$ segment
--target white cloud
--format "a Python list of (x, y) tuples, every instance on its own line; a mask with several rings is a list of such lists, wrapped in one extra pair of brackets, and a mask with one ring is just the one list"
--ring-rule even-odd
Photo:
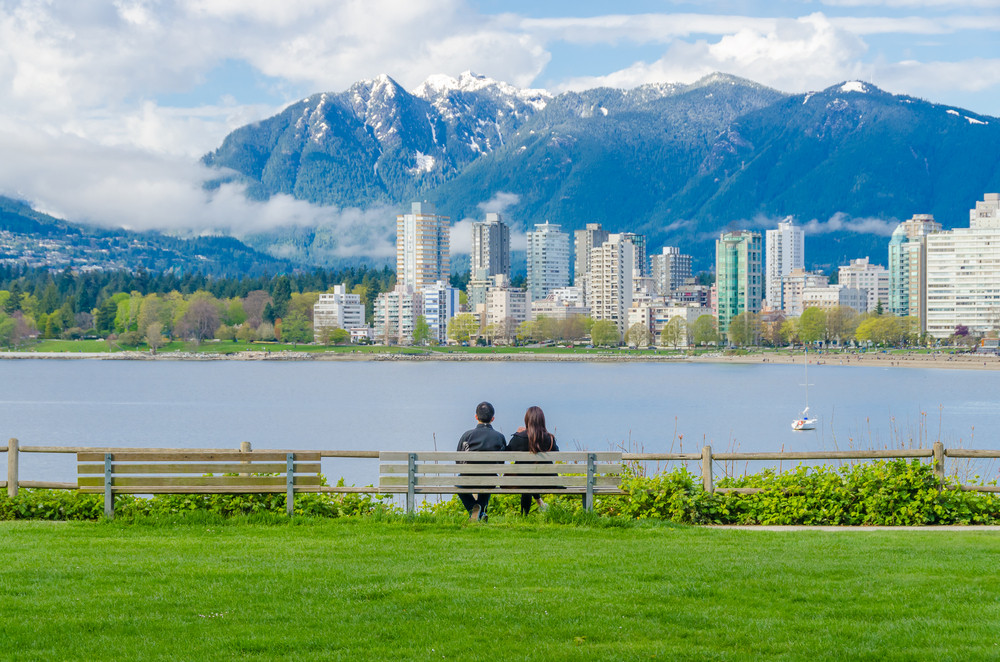
[(480, 203), (476, 206), (485, 213), (490, 212), (502, 214), (507, 208), (516, 204), (520, 201), (520, 195), (514, 193), (499, 191), (490, 200)]
[(997, 5), (996, 0), (821, 0), (823, 5), (842, 7), (869, 7), (882, 6), (892, 8), (908, 8), (912, 9), (927, 8), (966, 9), (972, 8), (995, 9)]
[[(450, 230), (450, 253), (455, 254), (469, 254), (471, 251), (473, 224), (485, 219), (483, 218), (475, 219), (466, 217), (455, 223)], [(503, 214), (507, 208), (517, 204), (520, 200), (520, 195), (502, 191), (496, 193), (492, 198), (477, 205), (484, 215), (488, 212), (493, 212)], [(511, 250), (526, 250), (527, 242), (526, 235), (523, 230), (511, 226), (510, 219), (502, 218), (510, 229)]]
[(394, 253), (393, 237), (396, 209), (386, 207), (363, 210), (314, 205), (283, 194), (263, 202), (248, 200), (241, 185), (226, 184), (211, 192), (202, 185), (219, 174), (187, 158), (153, 154), (131, 148), (98, 145), (84, 139), (21, 130), (16, 136), (0, 130), (0, 142), (4, 152), (20, 154), (18, 159), (0, 159), (0, 194), (27, 200), (38, 210), (73, 221), (138, 230), (161, 230), (196, 233), (215, 232), (242, 236), (287, 227), (322, 228), (325, 234), (335, 237), (336, 253), (343, 256), (359, 255), (386, 256)]
[(817, 13), (803, 18), (775, 21), (771, 29), (763, 30), (750, 24), (713, 42), (702, 40), (691, 43), (681, 41), (674, 43), (660, 59), (652, 63), (638, 62), (629, 67), (604, 76), (575, 78), (562, 85), (566, 89), (584, 89), (595, 86), (634, 87), (646, 83), (664, 81), (691, 82), (712, 72), (721, 71), (741, 76), (784, 90), (801, 90), (821, 88), (841, 80), (862, 77), (868, 72), (857, 63), (867, 47), (860, 38), (836, 26), (822, 14)]
[(858, 218), (853, 218), (842, 212), (838, 212), (825, 221), (821, 221), (817, 219), (813, 219), (802, 225), (806, 235), (817, 235), (835, 232), (848, 232), (860, 234), (871, 234), (879, 236), (890, 236), (899, 223), (897, 220), (888, 220), (870, 217)]

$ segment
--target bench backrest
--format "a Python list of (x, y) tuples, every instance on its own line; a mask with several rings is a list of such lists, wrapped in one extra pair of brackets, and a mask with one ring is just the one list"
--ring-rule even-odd
[(287, 509), (291, 515), (294, 491), (309, 491), (320, 486), (320, 453), (244, 452), (231, 451), (189, 452), (124, 451), (107, 453), (93, 452), (78, 452), (78, 487), (81, 492), (105, 493), (105, 513), (113, 518), (113, 495), (119, 493), (146, 494), (178, 494), (287, 493)]
[[(621, 452), (556, 452), (532, 454), (527, 452), (446, 452), (432, 451), (414, 452), (384, 451), (379, 454), (379, 493), (407, 493), (407, 512), (413, 512), (415, 494), (495, 493), (519, 493), (526, 492), (583, 494), (586, 509), (592, 508), (594, 494), (621, 493), (620, 482), (623, 468)], [(536, 464), (545, 460), (554, 464)]]

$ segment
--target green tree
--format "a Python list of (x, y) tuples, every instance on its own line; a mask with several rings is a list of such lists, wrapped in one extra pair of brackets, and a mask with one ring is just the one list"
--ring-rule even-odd
[(297, 311), (288, 313), (282, 321), (281, 330), (281, 337), (284, 342), (290, 342), (294, 345), (300, 343), (312, 342), (313, 338), (312, 326), (306, 316)]
[(783, 342), (791, 345), (799, 342), (798, 321), (794, 318), (790, 318), (783, 321), (780, 328), (780, 335)]
[(593, 346), (617, 346), (621, 340), (621, 335), (615, 323), (610, 320), (599, 320), (594, 323), (591, 329), (591, 337)]
[(739, 347), (755, 346), (759, 344), (760, 334), (760, 317), (755, 313), (745, 311), (733, 317), (727, 334), (729, 342)]
[(448, 323), (447, 332), (448, 338), (460, 343), (469, 341), (472, 335), (478, 331), (479, 327), (474, 315), (470, 313), (462, 313), (452, 318)]
[(826, 335), (826, 315), (822, 309), (815, 307), (808, 307), (803, 312), (799, 320), (799, 337), (803, 343), (810, 344), (825, 339)]
[(712, 315), (706, 314), (698, 317), (693, 324), (691, 329), (691, 333), (693, 341), (696, 346), (700, 346), (717, 343), (719, 340), (719, 336), (716, 318)]
[(330, 342), (335, 345), (340, 345), (347, 344), (351, 338), (350, 332), (337, 326), (330, 331)]
[(236, 339), (242, 342), (251, 343), (258, 339), (255, 329), (247, 323), (245, 323), (239, 327), (236, 332)]
[(238, 298), (233, 298), (228, 302), (224, 316), (224, 322), (229, 326), (237, 327), (246, 321), (247, 316), (244, 310), (242, 300)]
[(23, 293), (17, 281), (14, 281), (9, 291), (9, 295), (4, 304), (4, 311), (7, 315), (11, 315), (15, 312), (21, 309)]
[(637, 322), (628, 329), (625, 335), (625, 341), (628, 346), (633, 347), (648, 347), (651, 342), (651, 334), (645, 324)]
[(145, 341), (154, 355), (159, 349), (166, 344), (167, 339), (162, 332), (163, 327), (161, 322), (156, 321), (149, 324), (145, 331)]
[(424, 315), (418, 315), (414, 323), (413, 336), (413, 343), (419, 345), (426, 345), (430, 337), (431, 330)]
[(287, 276), (283, 275), (278, 277), (275, 281), (271, 292), (273, 313), (275, 318), (283, 318), (287, 313), (292, 294), (291, 281)]
[(826, 314), (827, 337), (836, 341), (839, 345), (845, 340), (851, 338), (860, 320), (857, 311), (848, 306), (835, 306)]
[(683, 344), (687, 344), (687, 325), (684, 319), (680, 315), (675, 315), (664, 326), (661, 335), (661, 343), (665, 346), (676, 348)]
[(16, 322), (13, 318), (4, 313), (0, 313), (0, 345), (12, 349), (15, 345)]

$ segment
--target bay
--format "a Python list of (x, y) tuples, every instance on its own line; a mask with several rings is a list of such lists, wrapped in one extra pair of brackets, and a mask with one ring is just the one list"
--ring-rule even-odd
[[(929, 446), (939, 439), (948, 447), (1000, 449), (1000, 372), (820, 365), (809, 368), (810, 407), (819, 420), (815, 432), (793, 432), (789, 424), (805, 404), (802, 366), (753, 364), (490, 362), (323, 362), (0, 360), (0, 438), (18, 437), (22, 446), (114, 446), (236, 449), (245, 440), (256, 449), (385, 450), (453, 450), (461, 433), (474, 425), (474, 408), (483, 399), (497, 407), (496, 428), (509, 436), (522, 422), (526, 407), (539, 405), (563, 449), (698, 452), (704, 444), (716, 451), (838, 450)], [(72, 455), (22, 454), (21, 480), (75, 481), (75, 461)], [(343, 475), (350, 485), (377, 481), (377, 461), (326, 458), (322, 470), (332, 482)], [(997, 478), (996, 462), (974, 467), (987, 480)]]

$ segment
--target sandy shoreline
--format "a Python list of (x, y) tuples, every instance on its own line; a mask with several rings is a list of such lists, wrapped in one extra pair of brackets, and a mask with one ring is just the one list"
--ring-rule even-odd
[[(625, 362), (684, 363), (774, 364), (778, 365), (801, 364), (803, 360), (801, 353), (776, 352), (764, 354), (739, 355), (707, 354), (696, 356), (658, 355), (634, 355), (614, 353), (572, 354), (493, 353), (487, 354), (436, 353), (421, 354), (319, 353), (284, 351), (273, 352), (252, 351), (228, 354), (177, 352), (153, 356), (145, 352), (94, 353), (48, 352), (0, 352), (0, 360), (82, 360), (197, 361), (383, 361), (518, 362), (564, 362), (619, 363)], [(872, 352), (865, 354), (813, 354), (808, 359), (810, 365), (825, 365), (890, 368), (924, 368), (945, 369), (1000, 370), (1000, 356), (939, 353), (935, 354), (881, 354)]]

